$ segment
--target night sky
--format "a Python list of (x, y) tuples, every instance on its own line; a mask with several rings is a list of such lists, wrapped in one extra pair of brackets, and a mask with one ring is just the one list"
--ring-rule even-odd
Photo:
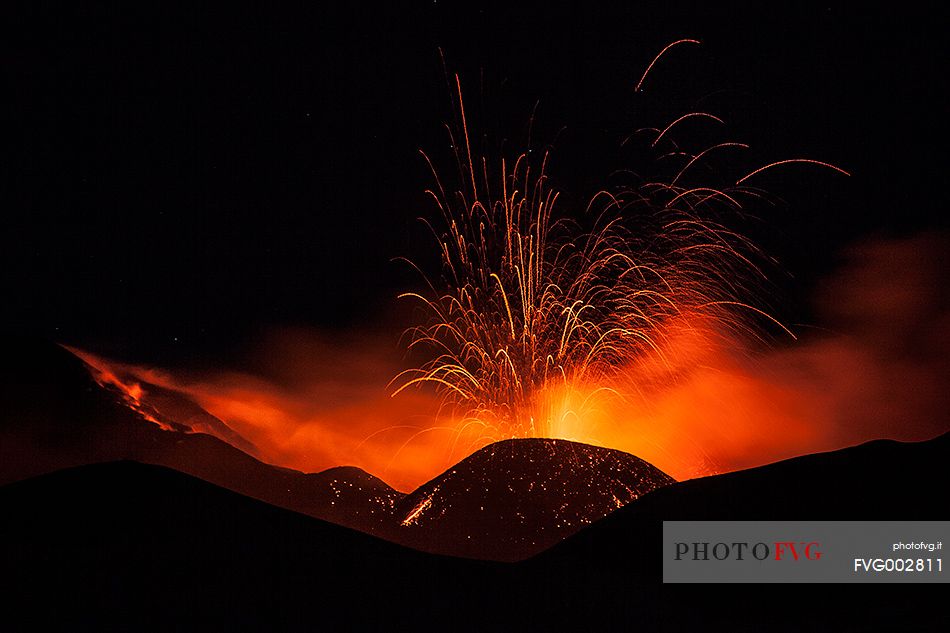
[[(769, 210), (756, 236), (789, 274), (776, 282), (784, 294), (786, 320), (808, 322), (810, 289), (837, 264), (841, 247), (865, 235), (898, 236), (946, 226), (943, 189), (946, 145), (937, 134), (948, 103), (940, 94), (945, 79), (943, 37), (933, 11), (909, 10), (906, 2), (883, 10), (826, 3), (809, 10), (730, 8), (703, 3), (625, 3), (623, 8), (576, 3), (437, 3), (430, 0), (375, 7), (360, 3), (305, 3), (279, 10), (266, 3), (221, 11), (202, 4), (82, 3), (82, 7), (23, 6), (6, 10), (5, 108), (2, 262), (3, 317), (7, 333), (37, 335), (134, 359), (173, 363), (195, 358), (221, 358), (273, 326), (306, 325), (328, 331), (388, 328), (400, 320), (394, 296), (417, 279), (391, 258), (404, 255), (424, 260), (431, 244), (416, 218), (435, 212), (422, 193), (432, 183), (418, 149), (448, 158), (444, 123), (453, 115), (439, 51), (444, 50), (449, 72), (460, 73), (468, 107), (484, 138), (476, 140), (489, 154), (524, 149), (528, 119), (538, 102), (530, 146), (553, 146), (552, 181), (563, 193), (562, 212), (584, 204), (626, 160), (619, 141), (638, 128), (663, 124), (692, 109), (705, 108), (725, 119), (729, 136), (753, 147), (736, 158), (736, 175), (775, 160), (805, 156), (835, 163), (853, 173), (851, 178), (798, 166), (759, 181), (785, 202)], [(642, 95), (632, 89), (648, 63), (665, 44), (686, 36), (704, 42), (672, 53), (651, 75)]]

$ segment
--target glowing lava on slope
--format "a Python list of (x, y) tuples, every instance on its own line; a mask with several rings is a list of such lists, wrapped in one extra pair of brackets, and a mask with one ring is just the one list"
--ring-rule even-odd
[(191, 432), (192, 428), (186, 425), (176, 424), (164, 418), (151, 406), (142, 400), (146, 393), (139, 379), (130, 377), (130, 372), (122, 372), (122, 377), (114, 370), (112, 366), (95, 356), (75, 348), (67, 347), (67, 349), (85, 362), (96, 382), (104, 388), (118, 394), (124, 404), (137, 413), (146, 420), (155, 424), (164, 431), (172, 431)]

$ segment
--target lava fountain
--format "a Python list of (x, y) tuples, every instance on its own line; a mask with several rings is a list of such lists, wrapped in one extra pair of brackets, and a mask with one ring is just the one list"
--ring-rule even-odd
[(522, 437), (557, 438), (596, 443), (607, 413), (643, 396), (657, 380), (674, 380), (685, 363), (738, 341), (768, 337), (775, 331), (795, 336), (770, 314), (762, 298), (767, 279), (762, 252), (731, 225), (743, 216), (746, 203), (762, 199), (764, 192), (745, 184), (763, 170), (794, 162), (817, 164), (845, 173), (833, 165), (809, 159), (782, 160), (754, 170), (725, 187), (696, 182), (694, 175), (711, 154), (745, 148), (744, 144), (725, 140), (691, 154), (672, 141), (676, 126), (690, 118), (721, 124), (721, 119), (707, 112), (688, 112), (661, 128), (648, 128), (649, 146), (677, 165), (668, 178), (596, 193), (581, 214), (562, 213), (558, 206), (559, 192), (552, 187), (547, 174), (550, 152), (535, 159), (526, 153), (495, 162), (473, 150), (459, 76), (454, 76), (453, 97), (459, 121), (448, 129), (460, 177), (449, 187), (423, 151), (436, 185), (426, 191), (438, 212), (434, 220), (428, 221), (442, 265), (438, 275), (422, 273), (427, 291), (402, 294), (422, 307), (420, 321), (407, 331), (408, 349), (418, 363), (395, 377), (393, 396), (412, 388), (428, 386), (436, 391), (460, 441), (473, 448), (491, 441)]
[[(459, 77), (449, 83), (457, 121), (447, 127), (457, 169), (452, 179), (444, 178), (424, 151), (435, 184), (425, 192), (436, 210), (426, 219), (440, 263), (429, 269), (405, 259), (421, 274), (421, 286), (401, 296), (416, 306), (416, 320), (403, 336), (404, 359), (391, 358), (392, 341), (354, 332), (347, 340), (293, 328), (273, 333), (248, 360), (254, 371), (182, 371), (128, 365), (73, 349), (96, 369), (97, 379), (119, 389), (128, 405), (168, 431), (183, 421), (155, 399), (158, 389), (182, 394), (211, 417), (188, 413), (187, 430), (212, 433), (269, 463), (311, 472), (343, 464), (358, 465), (400, 489), (409, 491), (491, 442), (514, 438), (566, 439), (630, 452), (678, 479), (742, 468), (868, 439), (883, 428), (892, 437), (925, 436), (918, 423), (895, 431), (877, 416), (868, 395), (880, 386), (839, 379), (869, 376), (912, 377), (916, 386), (901, 393), (922, 411), (942, 410), (943, 400), (919, 389), (921, 371), (893, 371), (858, 340), (807, 340), (783, 351), (768, 344), (795, 336), (771, 314), (769, 280), (774, 263), (740, 230), (753, 208), (771, 196), (753, 185), (761, 172), (799, 162), (845, 173), (836, 166), (806, 158), (781, 160), (735, 174), (731, 161), (746, 144), (707, 135), (703, 146), (691, 149), (675, 140), (683, 126), (707, 126), (715, 135), (725, 128), (722, 118), (705, 111), (678, 112), (658, 126), (636, 130), (625, 143), (638, 139), (658, 176), (602, 190), (578, 208), (566, 206), (549, 176), (550, 152), (526, 152), (492, 158), (471, 143), (473, 126), (466, 113)], [(685, 41), (672, 43), (653, 59), (636, 86), (639, 92), (662, 57)], [(834, 301), (847, 305), (849, 289), (876, 287), (872, 281), (847, 284)], [(851, 420), (856, 409), (864, 412), (859, 426)], [(859, 312), (874, 320), (874, 309)], [(905, 273), (923, 268), (900, 266)]]

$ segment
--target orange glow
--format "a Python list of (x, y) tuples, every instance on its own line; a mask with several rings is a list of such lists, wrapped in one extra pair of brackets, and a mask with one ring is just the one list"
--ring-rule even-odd
[[(548, 428), (525, 436), (567, 439), (626, 451), (648, 461), (675, 478), (683, 479), (743, 468), (875, 437), (878, 429), (870, 425), (842, 433), (841, 389), (848, 385), (836, 385), (822, 398), (821, 381), (828, 365), (840, 367), (839, 380), (860, 382), (868, 360), (859, 350), (831, 341), (769, 355), (757, 360), (729, 356), (723, 343), (700, 329), (683, 328), (664, 350), (664, 359), (654, 358), (625, 369), (614, 387), (580, 386), (552, 390), (538, 399), (539, 414), (554, 421)], [(253, 444), (261, 460), (310, 473), (339, 465), (357, 465), (401, 490), (410, 491), (479, 448), (504, 437), (488, 433), (484, 424), (439, 412), (436, 394), (412, 391), (391, 399), (384, 383), (362, 384), (343, 374), (331, 380), (318, 375), (292, 385), (257, 376), (229, 372), (190, 380), (161, 371), (116, 363), (82, 352), (81, 356), (111, 378), (109, 384), (129, 385), (129, 378), (184, 393)], [(147, 388), (134, 389), (142, 400), (126, 400), (134, 410), (144, 411), (149, 400)], [(893, 435), (912, 435), (912, 426)]]
[[(535, 395), (530, 417), (533, 422), (546, 422), (526, 426), (521, 436), (565, 439), (627, 451), (650, 462), (679, 480), (757, 465), (829, 447), (833, 436), (825, 414), (811, 405), (795, 385), (778, 383), (758, 374), (768, 371), (768, 361), (747, 359), (732, 355), (743, 346), (718, 334), (710, 324), (697, 319), (667, 324), (662, 344), (652, 353), (618, 370), (608, 383), (555, 383)], [(484, 411), (479, 418), (456, 425), (459, 429), (477, 427), (484, 442), (506, 439), (491, 430), (490, 413)]]
[[(625, 450), (646, 460), (678, 479), (745, 468), (803, 454), (834, 449), (877, 438), (922, 440), (946, 431), (950, 396), (942, 384), (950, 363), (950, 318), (940, 294), (946, 238), (932, 235), (907, 240), (870, 242), (851, 249), (844, 269), (824, 283), (816, 300), (826, 328), (847, 332), (810, 337), (757, 355), (700, 323), (671, 324), (663, 359), (649, 357), (620, 373), (627, 381), (612, 385), (627, 394), (623, 399), (610, 392), (585, 389), (550, 395), (551, 406), (561, 407), (550, 435)], [(263, 461), (305, 471), (317, 471), (339, 465), (356, 465), (408, 492), (492, 440), (477, 427), (439, 414), (436, 395), (412, 390), (390, 399), (386, 384), (400, 363), (398, 357), (386, 353), (393, 343), (364, 337), (362, 341), (330, 346), (325, 338), (303, 330), (286, 330), (270, 337), (253, 357), (256, 374), (222, 371), (198, 376), (125, 365), (81, 354), (122, 384), (139, 383), (141, 403), (149, 403), (148, 384), (160, 385), (186, 394), (253, 443)]]
[[(180, 394), (223, 422), (254, 447), (253, 454), (268, 463), (312, 473), (340, 465), (355, 465), (382, 478), (398, 489), (411, 490), (482, 445), (473, 445), (474, 438), (461, 436), (445, 422), (437, 424), (438, 405), (434, 398), (424, 394), (409, 394), (394, 401), (386, 384), (397, 366), (395, 361), (358, 344), (339, 346), (328, 344), (324, 338), (299, 330), (288, 330), (271, 337), (262, 354), (263, 375), (229, 371), (192, 377), (185, 373), (112, 361), (86, 351), (68, 348), (93, 368), (92, 373), (100, 383), (120, 389), (128, 406), (165, 430), (177, 430), (162, 421), (171, 417), (151, 400), (149, 389), (151, 385)], [(234, 439), (212, 426), (191, 427), (192, 431), (212, 434), (232, 444)], [(172, 420), (188, 429), (188, 421)]]

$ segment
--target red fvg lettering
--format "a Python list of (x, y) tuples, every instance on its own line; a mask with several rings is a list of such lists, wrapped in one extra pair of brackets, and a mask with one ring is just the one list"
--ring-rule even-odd
[[(816, 541), (808, 542), (795, 542), (787, 541), (785, 542), (775, 542), (775, 560), (781, 561), (786, 554), (790, 554), (794, 561), (799, 561), (801, 556), (808, 560), (820, 560), (822, 553), (818, 549), (821, 545)], [(800, 546), (800, 550), (797, 546), (796, 545)]]

